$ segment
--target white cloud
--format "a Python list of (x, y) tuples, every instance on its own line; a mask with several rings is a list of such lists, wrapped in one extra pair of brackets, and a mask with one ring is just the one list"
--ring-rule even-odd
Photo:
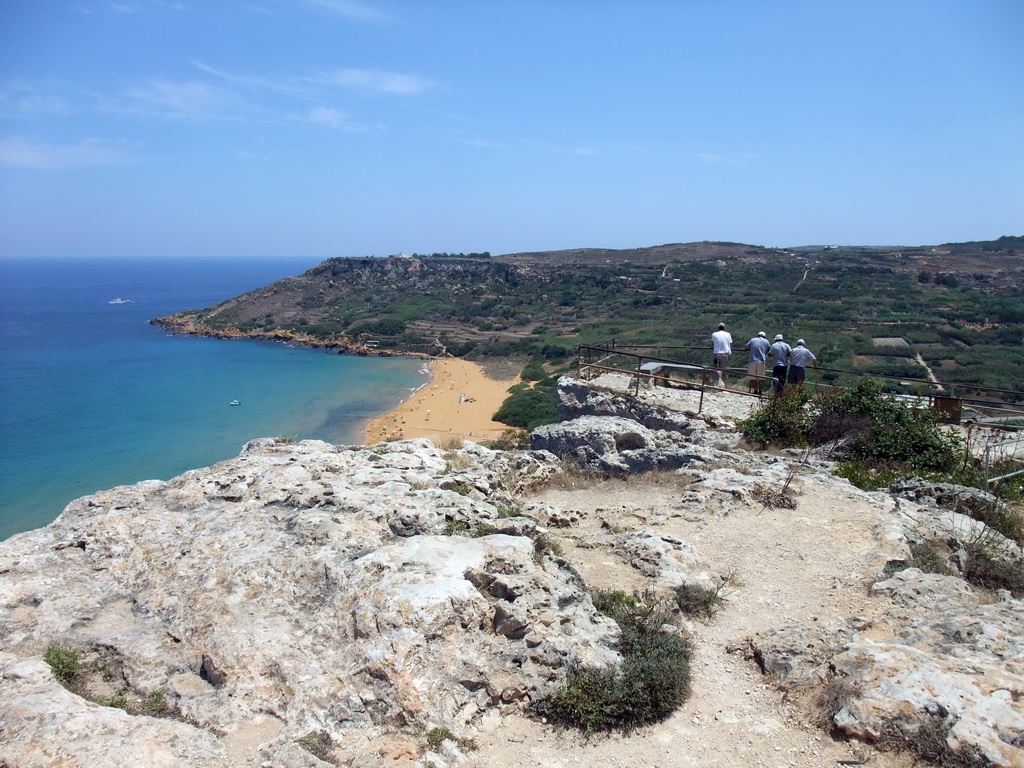
[(253, 89), (274, 92), (294, 98), (311, 99), (317, 98), (318, 89), (305, 82), (292, 78), (254, 76), (250, 75), (237, 75), (218, 70), (198, 60), (192, 62), (194, 66), (231, 84)]
[(508, 143), (485, 139), (471, 139), (459, 138), (456, 140), (469, 145), (483, 148), (504, 149), (508, 149), (512, 147)]
[(755, 155), (749, 154), (734, 154), (730, 155), (704, 152), (705, 153), (696, 153), (695, 158), (701, 161), (710, 164), (742, 165), (752, 159), (754, 159)]
[(316, 107), (309, 110), (307, 117), (307, 121), (313, 124), (324, 126), (332, 129), (353, 132), (365, 131), (365, 126), (351, 121), (346, 113), (332, 108), (322, 107)]
[(312, 5), (344, 15), (368, 21), (383, 21), (387, 19), (386, 15), (364, 3), (356, 2), (352, 0), (300, 0), (303, 4)]
[(231, 95), (207, 84), (198, 82), (177, 82), (154, 80), (140, 87), (132, 88), (125, 92), (126, 101), (112, 104), (111, 110), (167, 118), (193, 120), (233, 119), (237, 117), (237, 104)]
[(114, 165), (131, 161), (131, 156), (119, 148), (97, 139), (86, 139), (75, 145), (55, 145), (19, 138), (0, 139), (0, 166), (45, 169), (61, 169), (90, 166)]
[(108, 2), (107, 7), (108, 9), (118, 13), (135, 14), (142, 14), (155, 13), (162, 10), (181, 11), (185, 11), (189, 9), (183, 3), (172, 0), (147, 0), (146, 2), (124, 3)]
[(434, 87), (435, 83), (425, 78), (415, 75), (375, 70), (354, 69), (342, 69), (326, 75), (318, 81), (324, 84), (335, 85), (362, 90), (380, 91), (385, 93), (405, 95), (413, 95), (421, 93)]
[(0, 112), (8, 116), (18, 116), (44, 114), (67, 114), (71, 111), (65, 100), (27, 82), (18, 80), (0, 85)]

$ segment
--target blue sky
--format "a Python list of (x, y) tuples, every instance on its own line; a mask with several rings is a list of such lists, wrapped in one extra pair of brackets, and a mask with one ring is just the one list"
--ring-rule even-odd
[(314, 258), (439, 251), (500, 253), (580, 247), (628, 248), (671, 242), (726, 240), (777, 246), (809, 244), (926, 244), (1024, 234), (1024, 2), (1012, 0), (315, 0), (3, 0), (0, 11), (0, 256), (296, 255)]

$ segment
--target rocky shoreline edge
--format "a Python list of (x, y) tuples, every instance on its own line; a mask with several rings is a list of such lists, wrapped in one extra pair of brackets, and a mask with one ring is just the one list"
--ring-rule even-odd
[(428, 358), (432, 356), (419, 352), (412, 352), (380, 348), (349, 340), (327, 340), (299, 332), (287, 330), (261, 331), (256, 330), (244, 331), (232, 326), (222, 329), (216, 329), (194, 322), (194, 315), (187, 313), (151, 319), (149, 323), (163, 328), (171, 334), (224, 339), (241, 339), (271, 341), (292, 344), (296, 346), (334, 350), (339, 354), (365, 356)]

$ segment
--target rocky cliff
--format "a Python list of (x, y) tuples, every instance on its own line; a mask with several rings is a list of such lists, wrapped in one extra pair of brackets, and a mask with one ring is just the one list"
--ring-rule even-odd
[[(709, 395), (702, 413), (669, 391), (649, 392), (641, 401), (565, 379), (560, 388), (563, 422), (534, 433), (534, 450), (510, 454), (470, 444), (444, 451), (423, 440), (374, 448), (256, 439), (235, 459), (170, 480), (117, 488), (75, 501), (54, 524), (0, 544), (0, 765), (276, 766), (477, 764), (586, 764), (599, 760), (668, 765), (822, 765), (850, 755), (845, 745), (828, 742), (822, 722), (851, 736), (863, 749), (927, 730), (973, 765), (1024, 766), (1024, 603), (1010, 594), (979, 591), (957, 578), (904, 569), (912, 542), (933, 534), (950, 538), (990, 535), (980, 523), (932, 504), (926, 492), (909, 499), (861, 492), (829, 474), (826, 461), (745, 449), (731, 425), (745, 401)], [(523, 718), (529, 704), (559, 685), (570, 667), (606, 668), (618, 664), (618, 627), (594, 608), (589, 588), (619, 588), (653, 601), (686, 584), (729, 586), (718, 628), (677, 615), (679, 629), (694, 636), (699, 660), (691, 701), (671, 721), (621, 742), (579, 742)], [(73, 649), (83, 671), (61, 682), (46, 649)], [(748, 743), (790, 751), (785, 761), (749, 761)], [(766, 506), (764, 488), (789, 488), (796, 510)], [(725, 705), (737, 673), (747, 680), (739, 701)], [(665, 756), (663, 735), (688, 745)], [(901, 765), (891, 754), (878, 752), (875, 765)], [(534, 762), (522, 755), (526, 729)], [(1007, 558), (1020, 551), (1000, 541)]]

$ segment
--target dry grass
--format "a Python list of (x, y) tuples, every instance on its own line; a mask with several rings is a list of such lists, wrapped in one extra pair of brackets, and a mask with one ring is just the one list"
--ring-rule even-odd
[(442, 435), (444, 436), (430, 438), (430, 440), (439, 450), (446, 451), (453, 451), (461, 449), (463, 444), (463, 438), (453, 435)]

